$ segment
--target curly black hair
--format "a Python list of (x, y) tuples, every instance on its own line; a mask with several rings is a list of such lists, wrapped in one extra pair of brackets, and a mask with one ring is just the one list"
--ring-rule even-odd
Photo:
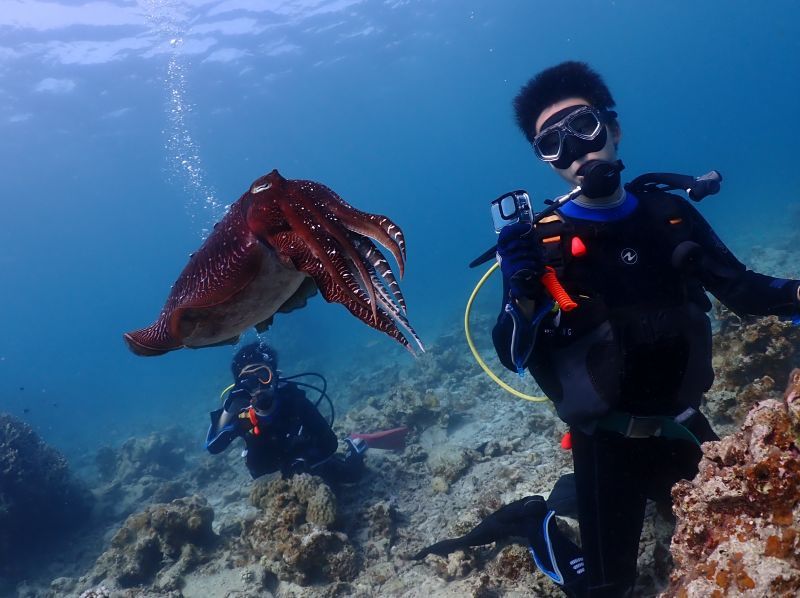
[(561, 100), (571, 97), (583, 98), (596, 108), (603, 110), (609, 110), (615, 106), (615, 102), (609, 90), (600, 75), (583, 62), (575, 61), (567, 61), (544, 70), (532, 78), (523, 86), (513, 102), (517, 124), (529, 142), (533, 142), (536, 133), (535, 129), (536, 121), (545, 108)]
[(277, 352), (270, 346), (263, 342), (255, 342), (244, 346), (238, 351), (233, 358), (231, 365), (231, 369), (234, 379), (238, 378), (243, 368), (248, 365), (255, 364), (264, 364), (270, 367), (273, 371), (277, 368), (278, 358)]

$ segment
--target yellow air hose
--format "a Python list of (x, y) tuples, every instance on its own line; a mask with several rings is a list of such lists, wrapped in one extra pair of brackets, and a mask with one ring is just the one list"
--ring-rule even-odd
[(466, 339), (470, 349), (475, 359), (480, 366), (489, 377), (502, 388), (517, 397), (526, 400), (533, 402), (543, 402), (549, 399), (543, 396), (534, 396), (526, 394), (512, 387), (500, 379), (489, 367), (481, 357), (473, 341), (470, 330), (469, 318), (475, 298), (484, 284), (494, 271), (498, 269), (499, 263), (494, 263), (483, 276), (479, 281), (469, 297), (466, 307), (464, 318), (464, 323)]
[(220, 395), (220, 400), (224, 401), (226, 393), (232, 389), (235, 385), (235, 383), (228, 385), (225, 389), (224, 388)]

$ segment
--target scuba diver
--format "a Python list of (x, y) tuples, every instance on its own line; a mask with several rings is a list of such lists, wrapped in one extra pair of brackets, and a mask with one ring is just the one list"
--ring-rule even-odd
[[(800, 281), (775, 278), (750, 271), (730, 252), (691, 203), (667, 190), (684, 189), (696, 200), (689, 187), (671, 183), (687, 178), (695, 182), (714, 183), (677, 175), (644, 175), (623, 186), (617, 151), (622, 134), (612, 95), (600, 76), (585, 63), (568, 61), (540, 72), (525, 85), (514, 100), (517, 123), (538, 157), (575, 189), (550, 205), (543, 218), (509, 223), (500, 230), (495, 254), (504, 278), (502, 308), (492, 333), (495, 349), (505, 367), (521, 374), (529, 370), (570, 431), (584, 573), (578, 577), (562, 575), (576, 558), (573, 547), (529, 537), (535, 561), (569, 596), (616, 597), (631, 596), (637, 575), (637, 555), (647, 499), (670, 505), (672, 486), (678, 481), (695, 477), (701, 456), (700, 443), (719, 439), (698, 407), (713, 381), (708, 290), (736, 314), (794, 316), (800, 309)], [(522, 530), (548, 530), (552, 509), (536, 500), (525, 509), (512, 508), (514, 517), (527, 518)], [(493, 527), (503, 533), (510, 526)]]
[[(337, 453), (338, 441), (332, 429), (334, 414), (333, 405), (326, 392), (326, 385), (321, 389), (306, 383), (292, 381), (300, 376), (320, 374), (299, 374), (287, 377), (279, 376), (277, 353), (268, 345), (258, 342), (243, 346), (234, 356), (231, 366), (234, 382), (226, 391), (230, 390), (221, 408), (210, 413), (211, 422), (206, 439), (206, 449), (213, 454), (218, 454), (227, 448), (236, 437), (243, 437), (246, 447), (243, 454), (247, 468), (253, 478), (279, 471), (285, 479), (301, 472), (318, 475), (330, 483), (352, 483), (359, 479), (364, 469), (364, 453), (368, 447), (403, 450), (407, 428), (399, 428), (373, 434), (353, 434), (344, 440), (347, 448), (343, 455)], [(327, 399), (331, 413), (330, 421), (326, 420), (317, 408), (322, 398)], [(300, 386), (311, 388), (321, 393), (316, 405), (309, 400)]]

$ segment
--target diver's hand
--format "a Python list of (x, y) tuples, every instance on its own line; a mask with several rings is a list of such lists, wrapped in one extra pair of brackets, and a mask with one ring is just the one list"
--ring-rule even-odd
[(520, 222), (503, 227), (499, 235), (497, 245), (497, 255), (503, 275), (509, 282), (512, 297), (516, 299), (533, 298), (540, 292), (541, 288), (540, 278), (544, 272), (544, 257), (540, 246), (529, 223)]
[(223, 405), (224, 411), (231, 413), (237, 413), (243, 409), (246, 409), (250, 403), (250, 394), (243, 389), (238, 388), (234, 388), (228, 395)]

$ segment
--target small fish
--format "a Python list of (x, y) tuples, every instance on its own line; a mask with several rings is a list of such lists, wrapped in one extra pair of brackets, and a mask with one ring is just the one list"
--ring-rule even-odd
[(25, 389), (25, 387), (24, 386), (20, 386), (19, 389), (20, 391), (24, 391)]
[(26, 407), (26, 408), (23, 409), (23, 412), (27, 414), (28, 413), (30, 412), (30, 409)]

